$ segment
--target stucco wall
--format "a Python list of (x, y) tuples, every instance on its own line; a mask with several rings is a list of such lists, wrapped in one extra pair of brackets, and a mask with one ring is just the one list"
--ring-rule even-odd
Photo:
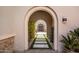
[[(15, 45), (15, 49), (18, 50), (24, 50), (25, 46), (25, 35), (24, 37), (25, 33), (24, 30), (25, 32), (25, 16), (28, 10), (28, 9), (32, 8), (27, 6), (25, 7), (0, 7), (0, 35), (7, 33), (15, 33), (16, 34)], [(57, 13), (58, 19), (58, 40), (61, 40), (61, 34), (67, 35), (66, 34), (68, 31), (77, 27), (79, 27), (79, 7), (66, 7), (62, 6), (64, 7), (55, 6), (51, 6), (52, 9)], [(68, 20), (66, 24), (63, 24), (62, 21), (62, 17), (67, 17), (67, 21)], [(58, 43), (58, 44), (59, 51), (63, 50), (61, 48), (61, 43)]]
[[(57, 14), (58, 18), (58, 36), (59, 40), (58, 38), (59, 42), (61, 40), (61, 36), (62, 34), (65, 35), (71, 30), (72, 30), (77, 27), (79, 27), (79, 23), (77, 22), (79, 22), (79, 18), (78, 13), (79, 13), (78, 9), (79, 7), (55, 7), (53, 8)], [(62, 17), (66, 17), (67, 19), (67, 23), (65, 24), (62, 23)], [(63, 50), (62, 49), (62, 45), (63, 44), (59, 43), (58, 44), (59, 51)]]
[(11, 34), (9, 33), (14, 33), (14, 32), (13, 29), (14, 31), (13, 25), (14, 27), (13, 21), (14, 23), (14, 11), (15, 13), (14, 8), (10, 7), (0, 7), (0, 35), (3, 35), (8, 33)]

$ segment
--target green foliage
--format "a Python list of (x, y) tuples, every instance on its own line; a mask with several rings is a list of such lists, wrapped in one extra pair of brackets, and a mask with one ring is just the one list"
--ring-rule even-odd
[(75, 44), (76, 42), (75, 46), (75, 49), (79, 49), (79, 28), (75, 29), (73, 30), (75, 31), (70, 31), (70, 34), (74, 36), (76, 39)]
[(75, 31), (70, 31), (70, 34), (75, 36), (77, 40), (78, 38), (79, 40), (79, 28), (75, 29), (73, 30)]
[(62, 35), (62, 38), (64, 38), (60, 41), (62, 42), (64, 47), (64, 51), (68, 52), (71, 51), (75, 51), (76, 49), (79, 50), (79, 28), (75, 29), (73, 30), (75, 31), (70, 31), (67, 35), (67, 36)]
[(66, 37), (62, 35), (63, 39), (63, 40), (60, 41), (63, 43), (64, 47), (64, 51), (73, 51), (73, 50), (75, 46), (75, 42), (73, 41), (75, 41), (75, 37), (68, 35)]
[(33, 39), (35, 36), (34, 32), (35, 34), (35, 22), (32, 20), (31, 20), (28, 25), (29, 35), (30, 35), (30, 39)]

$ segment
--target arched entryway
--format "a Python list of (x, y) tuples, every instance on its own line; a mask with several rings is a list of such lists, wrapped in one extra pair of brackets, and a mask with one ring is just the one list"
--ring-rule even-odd
[[(36, 21), (39, 20), (39, 18), (37, 20), (32, 19), (35, 18), (32, 15), (37, 12), (37, 13), (43, 13), (44, 12), (44, 13), (47, 13), (44, 15), (49, 14), (50, 17), (51, 19), (47, 19), (48, 20), (44, 19), (44, 21), (47, 23), (47, 27), (49, 27), (49, 28), (47, 28), (47, 34), (49, 39), (51, 39), (51, 37), (53, 37), (53, 48), (54, 48), (54, 50), (56, 50), (57, 51), (58, 48), (58, 40), (57, 39), (58, 39), (58, 35), (57, 34), (58, 31), (57, 31), (57, 28), (58, 28), (58, 21), (57, 21), (57, 16), (54, 10), (51, 9), (51, 8), (48, 7), (34, 7), (30, 9), (29, 11), (27, 12), (26, 18), (25, 18), (25, 49), (28, 49), (30, 44), (29, 44), (29, 33), (28, 33), (29, 31), (28, 31), (29, 27), (28, 27), (29, 22), (31, 18), (32, 20)], [(48, 24), (50, 24), (49, 26)], [(54, 34), (52, 35), (52, 33)], [(38, 17), (36, 16), (36, 17)], [(53, 19), (51, 20), (51, 19)], [(51, 23), (51, 22), (53, 22)], [(50, 32), (52, 32), (50, 33)], [(43, 18), (42, 18), (43, 19)], [(45, 20), (46, 20), (46, 21)], [(49, 21), (50, 20), (50, 21)], [(47, 22), (48, 22), (48, 23)], [(52, 41), (52, 40), (51, 41)]]

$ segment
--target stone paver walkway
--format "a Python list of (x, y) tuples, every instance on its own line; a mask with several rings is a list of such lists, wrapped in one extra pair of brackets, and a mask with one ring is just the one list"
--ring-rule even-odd
[(49, 48), (49, 46), (46, 40), (44, 35), (45, 35), (47, 34), (43, 32), (42, 34), (42, 32), (38, 32), (37, 34), (36, 32), (36, 36), (37, 36), (35, 41), (33, 45), (33, 48), (39, 48), (37, 49), (44, 48)]
[(33, 45), (32, 44), (32, 49), (30, 49), (27, 51), (25, 52), (30, 53), (54, 53), (56, 52), (52, 49), (50, 49), (49, 45), (45, 38), (46, 33), (42, 32), (44, 33), (40, 32), (36, 34), (36, 39)]

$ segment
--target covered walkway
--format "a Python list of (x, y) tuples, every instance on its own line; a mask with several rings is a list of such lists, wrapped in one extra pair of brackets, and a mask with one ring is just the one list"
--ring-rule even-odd
[(48, 41), (47, 36), (45, 32), (38, 32), (38, 34), (37, 32), (35, 36), (37, 37), (33, 40), (33, 44), (31, 45), (31, 49), (30, 49), (26, 52), (37, 53), (51, 53), (55, 51), (53, 50), (49, 40)]
[(46, 32), (37, 32), (35, 36), (36, 38), (34, 40), (31, 48), (36, 49), (52, 49), (50, 42), (50, 40), (49, 42), (46, 34)]

